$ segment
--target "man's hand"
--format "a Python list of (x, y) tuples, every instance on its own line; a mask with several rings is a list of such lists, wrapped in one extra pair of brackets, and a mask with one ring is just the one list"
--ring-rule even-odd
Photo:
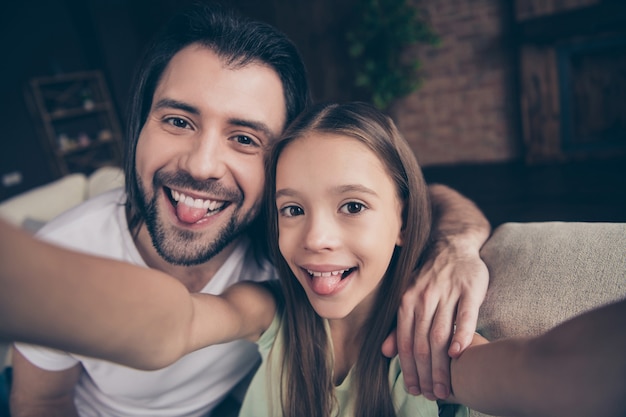
[(430, 248), (429, 256), (420, 271), (414, 285), (404, 294), (398, 314), (397, 330), (388, 337), (383, 346), (383, 352), (388, 358), (398, 353), (407, 391), (415, 395), (423, 394), (428, 399), (446, 399), (450, 393), (450, 357), (457, 357), (472, 341), (477, 322), (479, 308), (486, 294), (489, 278), (487, 267), (479, 256), (479, 251), (491, 232), (489, 223), (471, 201), (445, 186), (430, 186), (435, 216), (433, 235), (435, 244)]

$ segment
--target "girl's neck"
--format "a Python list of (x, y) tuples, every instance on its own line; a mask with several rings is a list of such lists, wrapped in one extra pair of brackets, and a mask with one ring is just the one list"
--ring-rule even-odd
[(362, 341), (362, 337), (359, 332), (355, 332), (348, 326), (344, 326), (344, 323), (332, 325), (332, 322), (330, 328), (331, 344), (333, 351), (333, 381), (336, 386), (340, 385), (356, 362)]
[(363, 330), (368, 316), (362, 311), (354, 311), (348, 316), (341, 319), (335, 319), (329, 320), (330, 335), (334, 361), (333, 376), (334, 383), (336, 386), (340, 385), (356, 362), (364, 339), (364, 334)]

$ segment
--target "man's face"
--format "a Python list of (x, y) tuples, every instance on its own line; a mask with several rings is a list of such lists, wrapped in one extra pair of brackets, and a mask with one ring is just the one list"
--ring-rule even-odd
[(277, 74), (271, 68), (255, 63), (234, 70), (224, 67), (222, 61), (209, 49), (196, 45), (190, 45), (175, 55), (165, 70), (155, 91), (150, 112), (139, 136), (136, 153), (136, 170), (146, 222), (152, 241), (160, 256), (170, 263), (182, 265), (194, 265), (207, 261), (235, 239), (258, 214), (264, 184), (264, 157), (267, 146), (279, 136), (285, 123), (286, 111), (282, 84)]

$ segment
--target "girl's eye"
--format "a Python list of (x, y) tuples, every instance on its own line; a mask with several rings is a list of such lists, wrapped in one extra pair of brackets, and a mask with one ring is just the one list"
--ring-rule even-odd
[(340, 211), (344, 212), (348, 214), (355, 214), (359, 213), (365, 209), (365, 208), (364, 204), (357, 202), (348, 202), (341, 207)]
[(287, 206), (280, 209), (279, 211), (282, 216), (287, 217), (293, 217), (303, 215), (304, 213), (302, 208), (294, 205), (290, 205), (292, 206)]

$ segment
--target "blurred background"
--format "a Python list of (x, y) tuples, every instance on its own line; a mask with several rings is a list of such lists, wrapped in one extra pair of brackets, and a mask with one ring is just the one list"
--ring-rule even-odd
[[(249, 16), (277, 26), (295, 42), (304, 57), (316, 100), (372, 100), (388, 111), (410, 143), (424, 169), (428, 181), (448, 184), (477, 202), (494, 226), (506, 221), (626, 221), (626, 2), (619, 0), (229, 0), (228, 4)], [(89, 172), (102, 165), (119, 163), (125, 125), (126, 105), (136, 62), (148, 40), (171, 15), (191, 1), (155, 0), (31, 0), (4, 2), (0, 20), (0, 45), (5, 57), (0, 67), (0, 179), (0, 202), (73, 172)]]

